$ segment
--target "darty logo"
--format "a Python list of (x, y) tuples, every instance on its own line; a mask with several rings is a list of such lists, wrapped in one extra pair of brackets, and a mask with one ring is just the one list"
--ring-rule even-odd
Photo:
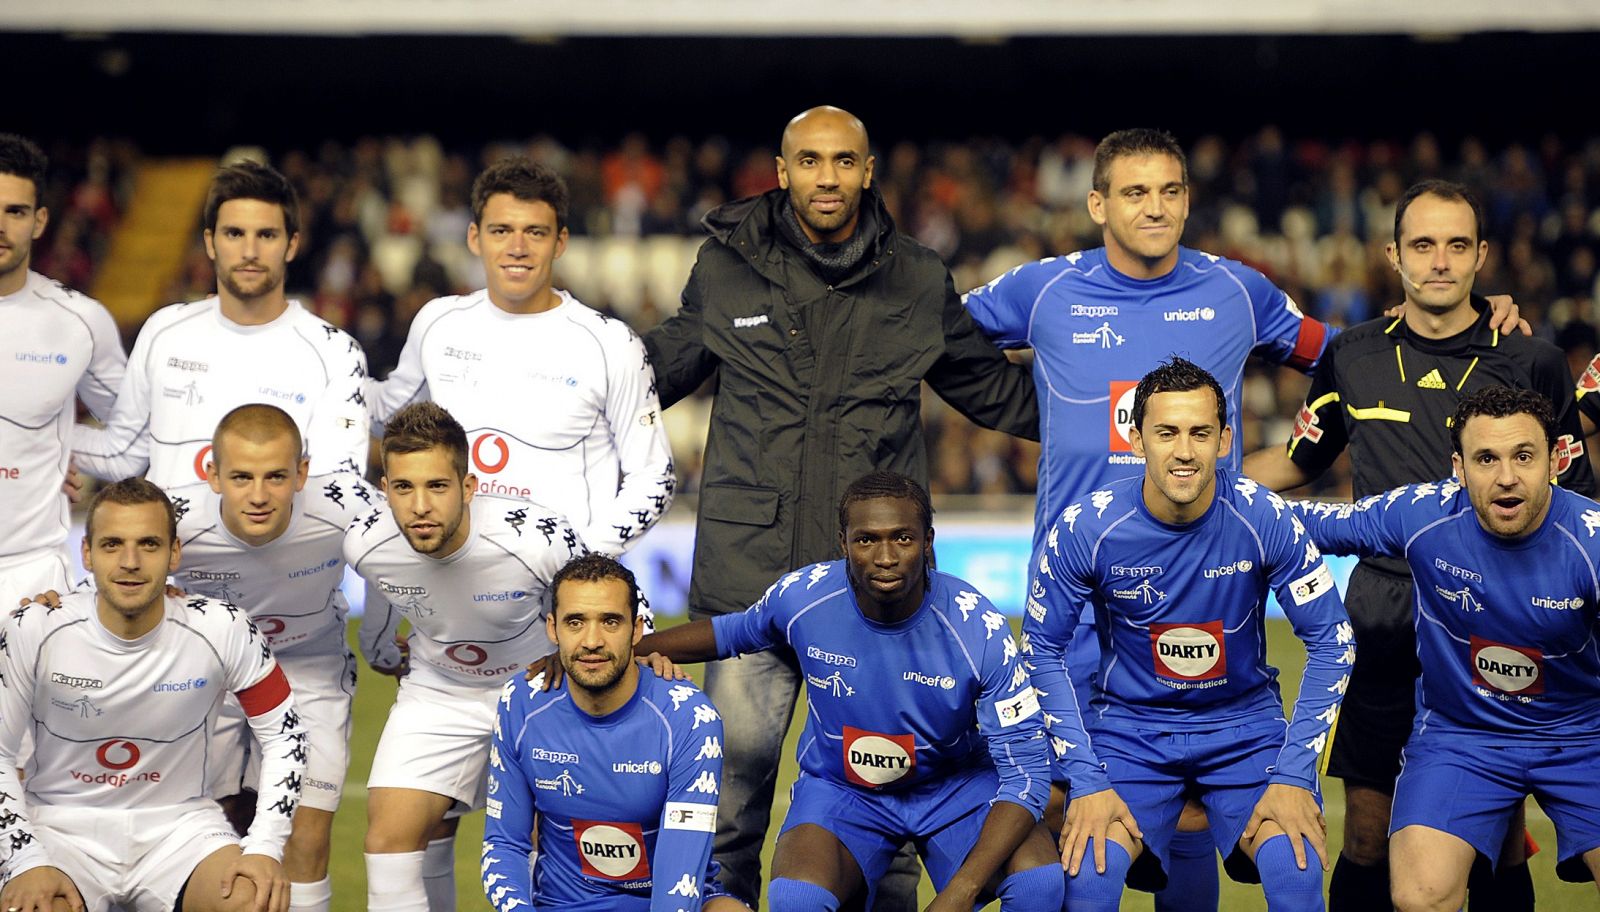
[(1474, 684), (1507, 694), (1534, 695), (1543, 693), (1542, 656), (1537, 650), (1493, 642), (1472, 635), (1469, 640)]
[(843, 727), (843, 747), (847, 780), (856, 784), (871, 788), (888, 784), (910, 775), (915, 766), (915, 743), (912, 735), (889, 735), (858, 729), (847, 725)]
[(1138, 381), (1112, 381), (1109, 390), (1110, 413), (1109, 418), (1109, 450), (1113, 453), (1132, 453), (1130, 435), (1133, 425), (1132, 411)]
[(642, 827), (637, 823), (574, 820), (572, 822), (583, 874), (613, 881), (632, 881), (649, 877), (650, 871), (643, 840)]
[(1160, 676), (1188, 681), (1210, 680), (1223, 676), (1226, 671), (1224, 635), (1221, 620), (1189, 624), (1159, 624), (1149, 626), (1155, 671)]
[(477, 471), (488, 474), (495, 474), (504, 469), (509, 462), (510, 452), (505, 439), (497, 433), (483, 433), (474, 440), (471, 449), (472, 460)]

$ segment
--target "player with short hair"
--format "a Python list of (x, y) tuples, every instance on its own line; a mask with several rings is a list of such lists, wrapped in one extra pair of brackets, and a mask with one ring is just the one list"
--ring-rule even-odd
[[(345, 636), (346, 601), (341, 591), (345, 530), (358, 515), (378, 503), (378, 496), (358, 476), (342, 473), (308, 477), (299, 429), (289, 414), (273, 405), (251, 404), (232, 409), (217, 425), (208, 470), (209, 482), (171, 489), (185, 561), (172, 578), (181, 589), (237, 605), (248, 613), (271, 648), (295, 692), (297, 708), (308, 735), (308, 756), (301, 800), (284, 853), (284, 869), (293, 885), (291, 911), (326, 912), (332, 899), (328, 868), (333, 815), (339, 805), (349, 754), (349, 738), (356, 669)], [(221, 800), (239, 794), (259, 753), (236, 701), (227, 700), (213, 742), (211, 793)]]
[[(367, 512), (348, 529), (344, 543), (345, 561), (367, 581), (369, 594), (360, 635), (362, 651), (375, 669), (400, 676), (400, 690), (377, 747), (368, 781), (368, 826), (365, 839), (369, 911), (426, 910), (430, 905), (424, 882), (424, 851), (450, 859), (449, 839), (428, 839), (450, 811), (484, 807), (484, 779), (497, 699), (504, 679), (552, 649), (543, 627), (550, 582), (561, 566), (587, 549), (562, 515), (527, 500), (477, 494), (477, 478), (468, 469), (468, 444), (465, 430), (440, 405), (426, 401), (401, 409), (388, 423), (381, 446), (387, 504)], [(403, 619), (412, 625), (405, 654), (397, 650), (391, 639)], [(433, 908), (451, 901), (454, 888), (442, 877)]]
[[(1233, 877), (1263, 883), (1269, 910), (1321, 910), (1322, 875), (1315, 857), (1325, 857), (1317, 764), (1338, 710), (1355, 651), (1349, 624), (1325, 562), (1278, 496), (1216, 464), (1232, 445), (1225, 393), (1214, 376), (1177, 357), (1141, 378), (1134, 395), (1131, 444), (1146, 466), (1142, 475), (1113, 482), (1069, 505), (1051, 527), (1037, 557), (1022, 633), (1057, 759), (1056, 779), (1069, 789), (1061, 857), (1068, 870), (1068, 907), (1076, 912), (1117, 910), (1125, 880), (1142, 889), (1162, 887), (1174, 832), (1187, 795), (1198, 793), (1216, 845), (1227, 847)], [(1309, 654), (1292, 720), (1285, 724), (1274, 669), (1266, 664), (1265, 595), (1273, 590)], [(1082, 715), (1063, 663), (1086, 605), (1092, 609), (1102, 656), (1087, 715)]]
[[(563, 566), (551, 583), (552, 607), (545, 623), (563, 673), (561, 686), (545, 691), (543, 678), (508, 680), (501, 693), (488, 776), (488, 807), (483, 850), (484, 890), (498, 912), (522, 908), (592, 910), (705, 909), (737, 912), (747, 907), (723, 893), (710, 858), (722, 764), (722, 724), (710, 701), (694, 685), (640, 672), (633, 647), (645, 631), (634, 574), (610, 557), (590, 553)], [(537, 864), (529, 866), (536, 815), (538, 822)]]
[(79, 424), (71, 437), (78, 467), (107, 480), (141, 473), (165, 489), (205, 480), (212, 433), (221, 417), (235, 406), (257, 401), (277, 405), (293, 417), (307, 443), (311, 473), (365, 472), (367, 448), (366, 357), (355, 339), (285, 296), (285, 267), (299, 249), (299, 206), (291, 183), (274, 169), (250, 160), (220, 168), (207, 194), (203, 219), (205, 248), (217, 272), (217, 294), (201, 301), (170, 305), (149, 316), (141, 329), (113, 410), (103, 429)]
[[(181, 565), (174, 506), (155, 484), (134, 477), (100, 488), (88, 506), (82, 556), (97, 589), (70, 593), (56, 605), (26, 605), (11, 612), (0, 630), (0, 865), (5, 878), (0, 907), (19, 912), (57, 912), (65, 908), (105, 912), (114, 906), (134, 912), (244, 912), (285, 912), (291, 897), (279, 862), (301, 788), (306, 740), (287, 681), (262, 636), (246, 614), (229, 604), (200, 596), (176, 598), (165, 595), (166, 576)], [(256, 819), (242, 842), (204, 788), (209, 736), (224, 693), (235, 694), (263, 748)], [(18, 783), (14, 757), (25, 732), (36, 746), (25, 783)]]
[(1389, 853), (1392, 903), (1403, 912), (1461, 909), (1475, 857), (1495, 859), (1530, 793), (1556, 826), (1558, 876), (1569, 881), (1600, 880), (1600, 648), (1600, 588), (1593, 569), (1600, 561), (1600, 511), (1592, 500), (1549, 483), (1564, 446), (1550, 402), (1537, 392), (1489, 386), (1462, 398), (1451, 421), (1453, 479), (1404, 486), (1348, 505), (1293, 503), (1312, 537), (1329, 552), (1405, 558), (1415, 579), (1415, 639), (1421, 672), (1416, 692), (1416, 717), (1394, 790)]
[(69, 505), (61, 484), (69, 469), (70, 450), (65, 442), (75, 420), (75, 395), (100, 419), (110, 414), (127, 363), (112, 315), (99, 303), (31, 270), (31, 249), (47, 227), (49, 212), (41, 200), (48, 161), (40, 147), (22, 136), (0, 133), (0, 322), (6, 327), (0, 341), (0, 449), (0, 509), (8, 518), (8, 530), (0, 539), (0, 604), (9, 606), (45, 590), (66, 590), (71, 584), (67, 543), (70, 527)]
[(882, 875), (903, 842), (914, 842), (939, 893), (929, 909), (971, 910), (981, 897), (1000, 898), (1003, 910), (1059, 910), (1063, 879), (1048, 836), (1038, 822), (1048, 795), (1049, 762), (1035, 694), (1004, 617), (968, 583), (932, 569), (932, 510), (925, 488), (901, 474), (879, 471), (862, 476), (846, 489), (839, 506), (841, 560), (813, 564), (784, 575), (752, 608), (645, 636), (637, 648), (689, 663), (784, 647), (794, 650), (805, 680), (809, 714), (799, 751), (801, 772), (777, 846), (767, 897), (772, 911), (834, 909), (864, 892), (870, 906)]
[(408, 403), (430, 399), (445, 407), (468, 429), (472, 470), (483, 493), (520, 497), (546, 504), (569, 517), (590, 549), (616, 556), (663, 515), (672, 499), (675, 477), (652, 370), (641, 339), (624, 323), (601, 314), (552, 284), (554, 267), (567, 244), (568, 192), (564, 181), (548, 167), (520, 155), (494, 162), (473, 182), (467, 245), (484, 263), (487, 287), (469, 295), (440, 297), (426, 304), (412, 322), (397, 368), (381, 384), (373, 381), (369, 396), (376, 426)]

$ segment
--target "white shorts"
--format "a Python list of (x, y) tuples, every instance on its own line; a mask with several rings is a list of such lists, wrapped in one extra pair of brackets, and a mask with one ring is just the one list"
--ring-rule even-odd
[(377, 746), (368, 780), (368, 788), (402, 788), (427, 791), (450, 797), (470, 811), (485, 807), (485, 775), (500, 688), (453, 688), (416, 680), (414, 671), (401, 685)]
[(173, 909), (179, 893), (200, 862), (223, 847), (239, 845), (239, 840), (216, 804), (205, 801), (185, 806), (133, 810), (84, 807), (36, 807), (31, 813), (35, 834), (50, 855), (52, 865), (62, 870), (73, 882), (84, 899), (87, 912), (104, 912), (119, 907), (127, 912), (166, 912)]
[[(300, 804), (305, 807), (332, 812), (338, 809), (348, 763), (355, 660), (347, 648), (340, 653), (317, 655), (280, 655), (277, 660), (290, 685), (297, 712), (307, 732), (309, 748)], [(235, 697), (230, 692), (225, 698), (212, 739), (208, 794), (217, 799), (238, 794), (245, 789), (257, 789), (260, 776), (260, 748)]]
[(29, 599), (48, 590), (53, 590), (65, 596), (72, 588), (70, 564), (65, 548), (38, 552), (10, 561), (0, 560), (0, 608), (8, 612), (18, 606), (22, 599)]

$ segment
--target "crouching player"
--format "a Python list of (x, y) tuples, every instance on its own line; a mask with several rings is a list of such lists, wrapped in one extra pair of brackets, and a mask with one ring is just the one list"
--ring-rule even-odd
[[(708, 699), (691, 684), (642, 673), (632, 653), (644, 630), (633, 573), (609, 557), (592, 553), (566, 564), (551, 581), (554, 604), (546, 628), (555, 646), (566, 686), (544, 691), (542, 679), (512, 678), (501, 692), (490, 759), (483, 865), (485, 893), (498, 912), (523, 908), (547, 910), (698, 910), (737, 912), (747, 907), (722, 893), (710, 859), (722, 762), (722, 723)], [(539, 851), (530, 876), (529, 859), (537, 814)]]
[[(1216, 464), (1231, 445), (1223, 391), (1209, 372), (1176, 357), (1145, 376), (1136, 388), (1130, 437), (1134, 452), (1146, 460), (1144, 475), (1116, 481), (1067, 507), (1048, 533), (1039, 555), (1022, 633), (1069, 802), (1061, 840), (1069, 909), (1082, 912), (1117, 910), (1125, 881), (1141, 889), (1161, 889), (1178, 818), (1188, 794), (1204, 804), (1215, 842), (1229, 851), (1228, 870), (1235, 879), (1263, 884), (1269, 910), (1321, 910), (1322, 876), (1310, 853), (1327, 863), (1316, 766), (1344, 691), (1355, 652), (1347, 616), (1320, 553), (1276, 495)], [(1293, 719), (1286, 726), (1274, 669), (1265, 663), (1265, 596), (1272, 589), (1309, 653)], [(1102, 661), (1086, 731), (1062, 661), (1084, 605), (1093, 607)]]
[(798, 756), (801, 771), (776, 849), (768, 898), (772, 912), (832, 910), (864, 891), (870, 895), (902, 843), (914, 842), (939, 893), (929, 909), (967, 911), (997, 895), (1006, 912), (1059, 911), (1064, 883), (1048, 834), (1037, 822), (1048, 796), (1049, 762), (1036, 698), (1004, 617), (966, 582), (931, 569), (933, 540), (929, 496), (916, 481), (890, 472), (873, 472), (850, 484), (839, 507), (842, 559), (808, 566), (781, 577), (751, 609), (650, 634), (637, 647), (682, 662), (696, 662), (783, 647), (793, 648), (805, 677), (809, 713)]
[(1416, 579), (1417, 648), (1421, 671), (1416, 722), (1404, 751), (1390, 826), (1392, 900), (1401, 911), (1459, 909), (1465, 900), (1469, 870), (1476, 855), (1496, 859), (1514, 813), (1531, 793), (1556, 826), (1558, 876), (1574, 883), (1600, 878), (1600, 606), (1595, 567), (1600, 564), (1600, 511), (1592, 500), (1550, 484), (1559, 434), (1549, 401), (1536, 392), (1491, 386), (1461, 399), (1451, 423), (1455, 479), (1403, 487), (1347, 505), (1294, 503), (1312, 537), (1329, 552), (1406, 558)]
[[(135, 477), (98, 490), (88, 507), (83, 556), (97, 589), (66, 594), (57, 606), (27, 605), (12, 611), (0, 631), (0, 863), (5, 880), (0, 907), (11, 912), (62, 912), (70, 910), (145, 912), (285, 912), (291, 893), (280, 862), (300, 792), (307, 741), (284, 676), (260, 632), (240, 608), (204, 597), (175, 598), (164, 595), (166, 577), (180, 566), (173, 505), (157, 486)], [(224, 693), (234, 693), (262, 750), (255, 819), (242, 842), (205, 789), (209, 742)], [(32, 734), (36, 753), (24, 786), (18, 783), (13, 759), (24, 731)]]

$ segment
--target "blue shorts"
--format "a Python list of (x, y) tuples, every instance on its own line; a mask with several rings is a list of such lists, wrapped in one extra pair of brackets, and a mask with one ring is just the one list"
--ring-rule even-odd
[(1254, 864), (1236, 847), (1269, 782), (1286, 737), (1287, 723), (1275, 717), (1202, 732), (1175, 732), (1133, 728), (1119, 724), (1117, 728), (1097, 727), (1092, 733), (1093, 747), (1119, 796), (1128, 805), (1143, 834), (1145, 850), (1129, 873), (1128, 884), (1136, 889), (1156, 891), (1166, 886), (1170, 847), (1182, 808), (1189, 797), (1197, 798), (1205, 808), (1214, 842), (1225, 853), (1227, 871), (1237, 882), (1260, 882)]
[(857, 862), (868, 890), (867, 908), (873, 905), (876, 887), (903, 843), (913, 841), (935, 888), (943, 889), (976, 843), (990, 805), (999, 791), (999, 779), (992, 767), (978, 767), (924, 782), (903, 791), (872, 792), (802, 773), (793, 786), (791, 805), (780, 833), (803, 824), (817, 825), (837, 837)]
[(1530, 793), (1553, 822), (1557, 836), (1557, 874), (1564, 880), (1583, 883), (1593, 878), (1581, 857), (1600, 845), (1600, 743), (1560, 744), (1509, 744), (1492, 736), (1451, 735), (1414, 735), (1402, 753), (1402, 769), (1396, 785), (1390, 828), (1391, 835), (1406, 826), (1421, 825), (1459, 837), (1492, 861), (1496, 861), (1514, 810)]

